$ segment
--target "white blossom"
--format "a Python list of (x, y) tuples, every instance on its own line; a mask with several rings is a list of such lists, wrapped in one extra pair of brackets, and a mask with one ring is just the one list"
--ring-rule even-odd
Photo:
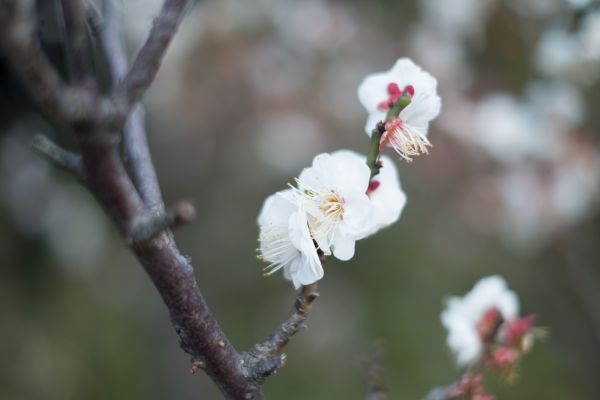
[(576, 35), (557, 28), (552, 28), (544, 32), (538, 43), (535, 53), (535, 64), (539, 71), (548, 75), (559, 75), (570, 69), (580, 61), (582, 52), (580, 43)]
[(374, 221), (373, 233), (394, 223), (398, 220), (407, 202), (407, 197), (401, 187), (396, 167), (393, 161), (388, 157), (381, 155), (380, 160), (382, 166), (379, 174), (373, 177), (369, 185), (369, 189), (367, 193), (373, 205)]
[[(381, 164), (380, 172), (370, 180), (366, 193), (371, 202), (373, 210), (373, 217), (371, 223), (371, 228), (369, 234), (373, 234), (379, 230), (389, 226), (398, 220), (406, 204), (407, 199), (405, 194), (401, 187), (397, 169), (394, 163), (389, 157), (382, 155), (379, 160)], [(336, 158), (344, 160), (349, 163), (354, 162), (366, 163), (366, 157), (352, 151), (346, 150), (340, 150), (331, 154)]]
[(420, 6), (426, 25), (439, 31), (441, 35), (449, 38), (453, 40), (472, 39), (480, 38), (482, 36), (488, 16), (493, 9), (494, 0), (423, 0), (417, 3)]
[(322, 278), (324, 273), (318, 254), (309, 231), (306, 213), (298, 208), (287, 199), (291, 197), (292, 189), (286, 191), (273, 194), (265, 200), (257, 221), (260, 229), (259, 244), (260, 258), (270, 263), (266, 268), (267, 274), (271, 274), (283, 268), (285, 278), (291, 281), (296, 288), (313, 283)]
[[(404, 159), (408, 161), (412, 160), (411, 156), (428, 153), (427, 147), (431, 145), (427, 137), (429, 123), (439, 114), (441, 107), (441, 100), (437, 93), (437, 80), (407, 58), (400, 58), (389, 71), (373, 74), (366, 77), (358, 88), (358, 96), (361, 103), (369, 113), (365, 129), (369, 136), (379, 121), (385, 121), (385, 132), (382, 136), (381, 144), (390, 146)], [(387, 118), (387, 113), (393, 105), (402, 96), (410, 97), (410, 103), (395, 117)]]
[(511, 320), (517, 317), (519, 312), (519, 303), (517, 295), (507, 288), (506, 281), (501, 277), (496, 275), (481, 279), (465, 297), (452, 297), (447, 300), (446, 308), (441, 315), (442, 323), (448, 331), (447, 341), (448, 345), (455, 354), (457, 363), (461, 366), (466, 366), (477, 360), (481, 353), (483, 346), (477, 326), (486, 312), (491, 309), (495, 309), (500, 313), (504, 320)]
[(322, 252), (327, 255), (332, 254), (340, 260), (347, 260), (353, 257), (355, 241), (364, 238), (370, 231), (372, 221), (373, 209), (371, 202), (366, 193), (368, 188), (370, 171), (365, 162), (359, 159), (347, 156), (345, 152), (329, 154), (325, 153), (316, 156), (313, 161), (312, 166), (303, 170), (298, 179), (294, 194), (294, 199), (298, 207), (308, 215), (309, 228), (313, 238)]

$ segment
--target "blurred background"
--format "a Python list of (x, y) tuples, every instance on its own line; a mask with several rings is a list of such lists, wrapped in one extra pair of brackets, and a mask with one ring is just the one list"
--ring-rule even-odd
[[(356, 255), (349, 263), (330, 260), (309, 325), (288, 347), (288, 365), (264, 386), (270, 399), (361, 399), (366, 388), (358, 363), (370, 354), (375, 339), (385, 342), (384, 365), (391, 399), (417, 399), (434, 386), (451, 383), (458, 375), (439, 318), (445, 296), (465, 294), (480, 277), (501, 273), (520, 297), (522, 314), (537, 314), (537, 324), (548, 327), (551, 335), (525, 358), (514, 385), (490, 378), (488, 390), (500, 399), (600, 399), (600, 220), (598, 214), (600, 175), (600, 4), (587, 0), (472, 0), (374, 1), (207, 0), (191, 8), (145, 101), (150, 145), (167, 204), (186, 196), (194, 200), (199, 214), (197, 221), (175, 232), (182, 251), (192, 257), (199, 284), (226, 333), (238, 349), (245, 349), (268, 334), (286, 316), (294, 298), (293, 287), (279, 275), (262, 277), (263, 264), (255, 258), (258, 233), (255, 220), (265, 197), (285, 187), (318, 153), (347, 148), (366, 153), (369, 144), (363, 129), (366, 114), (357, 101), (356, 88), (366, 74), (389, 69), (398, 57), (410, 57), (438, 78), (443, 111), (430, 130), (432, 153), (409, 164), (397, 161), (408, 204), (399, 222), (377, 235), (358, 243)], [(189, 358), (181, 351), (159, 295), (92, 197), (72, 178), (32, 152), (28, 143), (38, 131), (71, 148), (74, 138), (55, 131), (33, 107), (5, 63), (0, 59), (0, 397), (7, 399), (220, 399), (214, 386), (203, 374), (189, 375)], [(157, 0), (121, 0), (120, 8), (131, 55), (139, 48), (161, 3)], [(41, 28), (47, 52), (60, 47), (60, 31)]]

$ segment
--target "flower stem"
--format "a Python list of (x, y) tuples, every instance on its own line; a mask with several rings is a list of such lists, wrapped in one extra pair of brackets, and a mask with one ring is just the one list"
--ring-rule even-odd
[(410, 97), (403, 95), (393, 105), (388, 112), (384, 121), (380, 121), (372, 132), (370, 144), (366, 162), (371, 171), (370, 179), (377, 175), (381, 166), (378, 162), (381, 147), (380, 144), (381, 138), (385, 130), (385, 123), (391, 118), (397, 118), (399, 114), (411, 101)]

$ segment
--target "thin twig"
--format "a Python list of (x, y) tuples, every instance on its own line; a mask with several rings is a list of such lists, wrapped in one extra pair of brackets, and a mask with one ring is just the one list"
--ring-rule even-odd
[(295, 334), (305, 327), (305, 322), (312, 308), (313, 302), (319, 297), (318, 288), (318, 282), (309, 285), (303, 286), (299, 294), (296, 298), (293, 308), (288, 318), (266, 339), (263, 342), (255, 344), (251, 350), (244, 357), (246, 365), (252, 376), (260, 382), (274, 373), (284, 365), (286, 356), (283, 354), (279, 354)]
[(361, 363), (362, 371), (366, 378), (368, 385), (365, 400), (387, 400), (387, 388), (383, 365), (384, 346), (382, 341), (378, 340), (373, 345), (372, 353), (369, 359)]
[(50, 160), (56, 165), (65, 170), (76, 175), (80, 179), (83, 181), (85, 180), (81, 156), (63, 148), (54, 143), (47, 137), (41, 134), (36, 134), (32, 140), (32, 147)]
[(124, 79), (119, 85), (116, 91), (118, 99), (124, 103), (125, 111), (129, 111), (141, 98), (153, 81), (159, 68), (168, 47), (173, 37), (177, 31), (186, 9), (192, 2), (192, 0), (165, 0), (164, 4), (159, 15), (154, 21), (153, 26), (146, 41), (139, 52), (131, 68)]
[[(131, 111), (123, 128), (123, 143), (126, 160), (130, 167), (133, 182), (145, 203), (151, 211), (160, 213), (164, 211), (164, 205), (154, 166), (149, 149), (145, 124), (145, 113), (141, 104), (137, 104)], [(105, 22), (102, 34), (102, 42), (111, 73), (114, 88), (117, 89), (118, 83), (126, 77), (128, 62), (120, 27), (120, 21), (114, 0), (103, 0), (103, 9)]]

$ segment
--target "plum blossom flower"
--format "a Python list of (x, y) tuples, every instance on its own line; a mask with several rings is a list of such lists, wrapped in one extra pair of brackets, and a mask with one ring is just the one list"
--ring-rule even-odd
[[(368, 185), (366, 193), (370, 200), (373, 208), (373, 216), (369, 235), (373, 234), (382, 229), (389, 226), (398, 220), (406, 204), (407, 199), (405, 194), (401, 187), (397, 169), (392, 159), (383, 155), (379, 157), (380, 168), (379, 173), (371, 179)], [(366, 162), (366, 157), (352, 151), (346, 150), (340, 150), (331, 154), (335, 157), (349, 163)]]
[(379, 174), (372, 178), (369, 184), (367, 194), (373, 206), (373, 225), (371, 234), (379, 230), (389, 226), (398, 220), (407, 202), (407, 197), (400, 185), (398, 174), (395, 164), (389, 157), (381, 156), (379, 159), (381, 166)]
[[(389, 71), (373, 74), (366, 77), (358, 88), (358, 94), (359, 100), (369, 114), (365, 128), (366, 133), (370, 136), (379, 121), (383, 121), (385, 125), (385, 131), (381, 138), (381, 145), (387, 145), (393, 148), (405, 161), (412, 161), (411, 157), (429, 153), (427, 148), (432, 146), (427, 138), (429, 123), (439, 114), (441, 107), (441, 100), (437, 93), (437, 80), (407, 58), (400, 58)], [(396, 115), (387, 115), (399, 100), (410, 102)]]
[(273, 273), (283, 268), (285, 278), (291, 281), (296, 289), (303, 285), (307, 285), (315, 282), (323, 277), (324, 272), (311, 236), (309, 231), (306, 213), (299, 209), (288, 200), (292, 192), (292, 189), (286, 191), (273, 194), (265, 200), (257, 221), (260, 229), (259, 240), (259, 258), (271, 263), (265, 268), (267, 274)]
[[(461, 366), (466, 366), (477, 360), (481, 355), (483, 348), (484, 341), (490, 338), (490, 331), (485, 328), (491, 326), (489, 319), (495, 314), (505, 320), (512, 320), (518, 316), (519, 306), (518, 298), (515, 293), (508, 289), (505, 280), (498, 275), (482, 278), (464, 298), (452, 297), (448, 299), (446, 308), (441, 315), (441, 321), (448, 331), (447, 344), (455, 352), (457, 363)], [(495, 327), (499, 326), (501, 320), (497, 318)]]
[(343, 151), (331, 154), (324, 153), (317, 155), (314, 159), (311, 167), (304, 169), (297, 180), (297, 188), (294, 188), (294, 203), (307, 214), (309, 228), (313, 238), (322, 252), (327, 255), (333, 254), (339, 260), (348, 260), (354, 256), (355, 241), (364, 238), (370, 231), (373, 212), (373, 208), (370, 200), (366, 193), (368, 188), (370, 176), (370, 170), (364, 161), (359, 158), (349, 157), (347, 152)]

